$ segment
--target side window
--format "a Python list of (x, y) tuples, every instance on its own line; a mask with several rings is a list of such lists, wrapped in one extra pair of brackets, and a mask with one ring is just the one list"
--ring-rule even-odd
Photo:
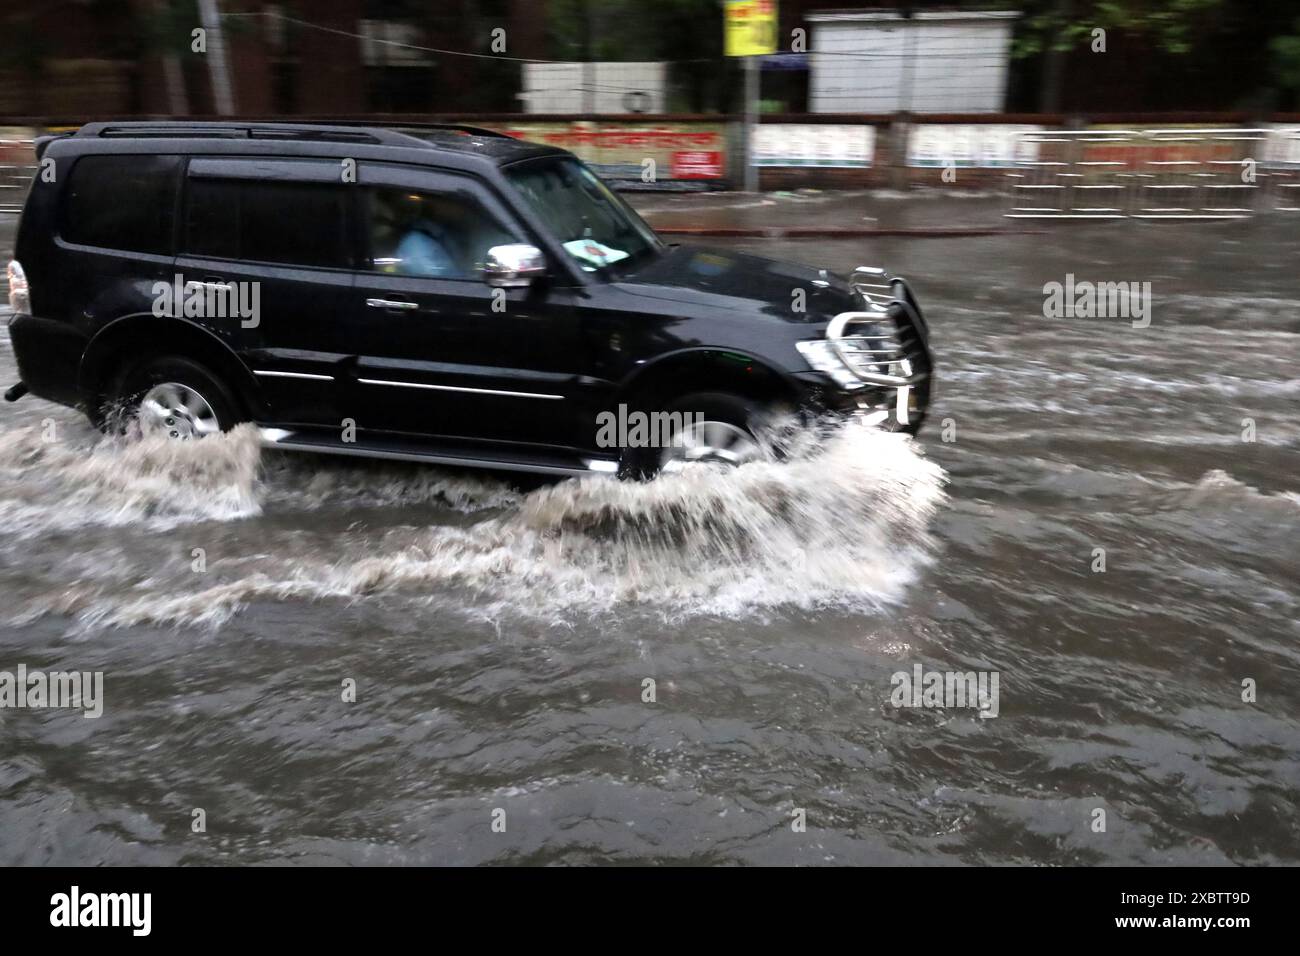
[(188, 183), (184, 251), (193, 255), (271, 263), (327, 267), (345, 267), (349, 265), (345, 242), (346, 187), (326, 184), (244, 180), (192, 177)]
[(194, 255), (237, 260), (240, 256), (240, 212), (241, 182), (191, 178), (188, 183), (185, 220), (185, 233), (182, 242), (182, 251)]
[(490, 247), (519, 241), (514, 232), (502, 224), (468, 192), (425, 192), (395, 187), (375, 187), (367, 190), (367, 219), (369, 235), (369, 267), (371, 271), (411, 276), (464, 279), (477, 278)]
[(176, 191), (180, 161), (178, 157), (150, 155), (83, 156), (74, 164), (64, 200), (60, 233), (69, 242), (112, 249), (159, 254), (171, 254)]

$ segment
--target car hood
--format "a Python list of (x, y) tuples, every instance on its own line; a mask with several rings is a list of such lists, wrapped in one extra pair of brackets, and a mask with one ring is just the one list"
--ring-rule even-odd
[[(633, 294), (712, 309), (742, 309), (757, 312), (772, 318), (795, 323), (826, 322), (837, 313), (861, 308), (859, 301), (844, 278), (810, 267), (722, 249), (679, 245), (669, 247), (663, 254), (620, 281), (620, 288)], [(797, 289), (803, 290), (803, 310), (798, 309)]]

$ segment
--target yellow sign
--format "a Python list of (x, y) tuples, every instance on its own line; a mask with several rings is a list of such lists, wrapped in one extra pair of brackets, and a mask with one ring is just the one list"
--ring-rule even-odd
[(724, 8), (725, 55), (730, 56), (749, 56), (771, 54), (777, 51), (777, 0), (726, 0)]

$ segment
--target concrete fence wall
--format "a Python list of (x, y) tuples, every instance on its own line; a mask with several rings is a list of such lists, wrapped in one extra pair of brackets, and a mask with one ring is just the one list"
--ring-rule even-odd
[[(762, 190), (908, 188), (928, 186), (962, 190), (1003, 190), (1018, 198), (1012, 205), (1034, 207), (1078, 205), (1091, 199), (1084, 187), (1124, 176), (1147, 189), (1170, 178), (1214, 175), (1226, 181), (1249, 159), (1278, 205), (1286, 209), (1300, 205), (1294, 186), (1300, 170), (1300, 115), (1280, 115), (1262, 121), (1235, 114), (1159, 114), (1088, 117), (1025, 115), (929, 115), (793, 114), (764, 116), (756, 131), (753, 151)], [(442, 122), (482, 125), (514, 136), (567, 148), (625, 189), (729, 189), (743, 182), (745, 127), (737, 117), (718, 115), (496, 115), (368, 115), (363, 121), (379, 124)], [(32, 139), (41, 132), (74, 128), (86, 118), (0, 118), (0, 210), (19, 208), (33, 172)], [(278, 117), (256, 117), (247, 121), (277, 121)], [(1036, 190), (1034, 202), (1020, 202)]]

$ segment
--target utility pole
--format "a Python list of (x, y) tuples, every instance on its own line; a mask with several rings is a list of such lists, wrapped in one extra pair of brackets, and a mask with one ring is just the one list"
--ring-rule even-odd
[(200, 19), (207, 36), (207, 53), (216, 110), (219, 115), (233, 115), (235, 111), (233, 95), (222, 30), (220, 13), (218, 7), (218, 0), (198, 0)]
[(776, 5), (770, 0), (726, 0), (723, 6), (724, 26), (724, 50), (727, 57), (740, 57), (744, 74), (741, 125), (743, 148), (743, 187), (746, 192), (758, 192), (760, 183), (755, 161), (762, 55), (776, 53)]
[(745, 74), (744, 91), (745, 164), (744, 187), (745, 192), (757, 192), (759, 188), (755, 151), (756, 146), (758, 102), (760, 93), (761, 57), (756, 54), (742, 57)]
[(593, 0), (585, 0), (584, 4), (585, 46), (586, 61), (584, 65), (584, 112), (589, 116), (595, 113), (596, 79), (596, 66), (594, 49), (595, 19)]

